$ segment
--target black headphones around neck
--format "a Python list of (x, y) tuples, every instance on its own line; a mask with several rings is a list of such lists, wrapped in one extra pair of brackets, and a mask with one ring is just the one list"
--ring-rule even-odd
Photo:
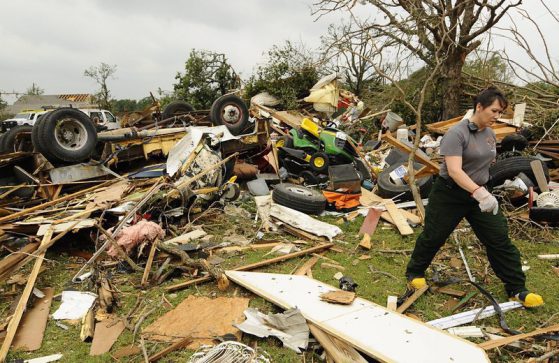
[(475, 132), (479, 131), (478, 125), (473, 122), (469, 120), (468, 121), (468, 125), (467, 123), (468, 128), (471, 133), (475, 133)]

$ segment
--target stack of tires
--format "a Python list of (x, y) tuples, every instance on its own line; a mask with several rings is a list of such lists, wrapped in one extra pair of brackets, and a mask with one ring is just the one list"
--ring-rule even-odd
[(60, 108), (43, 115), (38, 119), (32, 129), (31, 137), (34, 148), (52, 163), (58, 164), (75, 163), (84, 161), (90, 158), (96, 146), (97, 140), (97, 134), (95, 126), (89, 117), (80, 110), (72, 108)]

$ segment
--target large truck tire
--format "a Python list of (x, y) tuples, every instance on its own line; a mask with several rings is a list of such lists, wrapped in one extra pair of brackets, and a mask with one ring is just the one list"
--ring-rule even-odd
[[(507, 179), (512, 180), (521, 172), (531, 179), (534, 185), (537, 185), (537, 181), (530, 165), (531, 162), (539, 159), (535, 157), (525, 156), (516, 156), (500, 160), (499, 160), (489, 168), (490, 179), (489, 183), (491, 187), (502, 185)], [(547, 183), (550, 180), (548, 167), (543, 161), (542, 164)]]
[(50, 162), (74, 163), (83, 161), (89, 159), (95, 148), (97, 141), (97, 134), (95, 126), (89, 117), (80, 110), (72, 108), (61, 108), (51, 112), (48, 117), (42, 119), (37, 126), (35, 138), (38, 146), (38, 149)]
[(248, 118), (249, 116), (248, 109), (244, 101), (240, 98), (232, 94), (220, 97), (213, 102), (210, 111), (210, 119), (214, 125), (225, 125), (233, 135), (239, 135), (247, 126), (249, 122)]
[(194, 109), (191, 105), (184, 101), (174, 101), (168, 104), (165, 108), (162, 113), (162, 120), (163, 120), (179, 115), (194, 111)]
[(299, 185), (289, 183), (277, 184), (272, 193), (272, 198), (275, 203), (294, 209), (307, 214), (320, 214), (325, 209), (327, 200), (321, 192)]
[(25, 134), (29, 134), (32, 130), (32, 126), (28, 125), (19, 125), (12, 128), (5, 133), (2, 138), (0, 142), (0, 151), (9, 153), (19, 151), (27, 151), (31, 152), (33, 148), (30, 136)]
[[(410, 188), (408, 184), (400, 185), (395, 184), (391, 179), (389, 173), (405, 163), (401, 162), (396, 162), (388, 168), (384, 170), (379, 174), (377, 182), (378, 190), (377, 194), (384, 198), (391, 198), (400, 195), (399, 200), (406, 201), (413, 200), (413, 196)], [(430, 191), (433, 183), (433, 177), (431, 175), (418, 179), (417, 182), (421, 197), (424, 198), (428, 197)], [(414, 168), (417, 170), (421, 168), (422, 164), (418, 163), (414, 163)]]

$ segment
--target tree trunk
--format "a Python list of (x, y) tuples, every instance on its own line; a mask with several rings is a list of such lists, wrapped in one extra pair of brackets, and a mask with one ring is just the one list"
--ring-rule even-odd
[(460, 103), (463, 93), (463, 89), (461, 73), (464, 65), (467, 53), (459, 50), (448, 55), (441, 68), (441, 91), (443, 99), (442, 102), (443, 107), (441, 119), (446, 120), (460, 115)]

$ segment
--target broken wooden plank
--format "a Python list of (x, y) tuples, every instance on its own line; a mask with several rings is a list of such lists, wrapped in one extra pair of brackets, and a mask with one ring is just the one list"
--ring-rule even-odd
[(370, 236), (368, 233), (364, 233), (363, 237), (360, 242), (359, 245), (361, 247), (365, 249), (370, 250), (372, 246), (371, 243)]
[(333, 336), (325, 332), (317, 326), (309, 322), (309, 328), (312, 334), (315, 338), (334, 361), (336, 363), (365, 363), (367, 362), (352, 346)]
[[(14, 313), (8, 325), (6, 332), (6, 336), (0, 350), (0, 362), (4, 362), (20, 323), (23, 313), (33, 289), (42, 265), (46, 251), (40, 254), (36, 259), (32, 270), (28, 278), (28, 281), (23, 291)], [(40, 247), (48, 244), (51, 239), (53, 232), (50, 228), (43, 238)]]
[[(341, 305), (331, 304), (321, 301), (319, 297), (323, 292), (337, 289), (325, 283), (302, 276), (236, 271), (225, 271), (229, 279), (285, 309), (297, 307), (306, 319), (328, 333), (372, 357), (385, 362), (468, 362), (490, 362), (485, 352), (474, 344), (446, 333), (403, 315), (390, 311), (383, 307), (361, 298), (357, 298), (352, 305)], [(405, 342), (405, 349), (402, 349), (402, 342)]]
[(544, 328), (540, 328), (528, 333), (519, 334), (503, 338), (504, 339), (493, 340), (489, 341), (479, 344), (479, 348), (480, 347), (486, 350), (494, 349), (503, 345), (509, 344), (513, 342), (531, 337), (543, 334), (551, 333), (552, 332), (559, 331), (559, 324), (557, 324)]
[(369, 210), (360, 228), (359, 233), (360, 234), (364, 234), (373, 235), (375, 231), (382, 212), (380, 209), (374, 208), (369, 208)]
[(54, 289), (49, 287), (42, 290), (44, 296), (36, 301), (32, 308), (25, 312), (15, 337), (12, 345), (14, 349), (29, 351), (40, 350), (45, 330), (54, 292)]
[(320, 257), (318, 256), (312, 256), (309, 260), (298, 269), (294, 273), (294, 275), (306, 275), (318, 261)]
[(148, 282), (149, 275), (153, 262), (155, 256), (156, 248), (157, 250), (158, 239), (157, 239), (152, 242), (150, 250), (146, 264), (141, 281), (141, 285), (142, 287), (146, 287)]
[(386, 308), (391, 311), (396, 311), (397, 309), (397, 303), (398, 297), (394, 295), (391, 295), (387, 296), (387, 301)]
[(192, 341), (191, 337), (186, 337), (174, 343), (168, 347), (156, 353), (148, 358), (148, 362), (155, 362), (172, 352), (176, 350), (184, 348), (189, 345)]
[(396, 310), (398, 313), (402, 313), (406, 311), (414, 302), (428, 290), (429, 287), (430, 286), (426, 285), (421, 288), (415, 290), (413, 294), (400, 305)]
[[(326, 250), (334, 246), (331, 242), (326, 244), (323, 244), (300, 251), (281, 256), (247, 265), (235, 268), (234, 271), (246, 271), (269, 265), (287, 260), (293, 258), (310, 254), (321, 251)], [(211, 276), (206, 276), (199, 278), (195, 279), (167, 287), (164, 289), (167, 291), (175, 291), (198, 283), (210, 281), (213, 279)]]
[(327, 302), (345, 305), (349, 305), (355, 300), (356, 296), (355, 292), (347, 291), (340, 291), (331, 291), (324, 293), (320, 295), (320, 299)]
[(405, 236), (407, 235), (411, 235), (414, 233), (412, 228), (409, 225), (406, 220), (402, 215), (399, 210), (395, 205), (393, 201), (389, 199), (384, 199), (383, 201), (385, 206), (387, 210), (394, 222), (400, 233)]
[(125, 325), (123, 321), (119, 319), (108, 318), (100, 322), (95, 325), (95, 331), (89, 354), (92, 356), (100, 355), (105, 353), (109, 351), (118, 338), (125, 328)]

